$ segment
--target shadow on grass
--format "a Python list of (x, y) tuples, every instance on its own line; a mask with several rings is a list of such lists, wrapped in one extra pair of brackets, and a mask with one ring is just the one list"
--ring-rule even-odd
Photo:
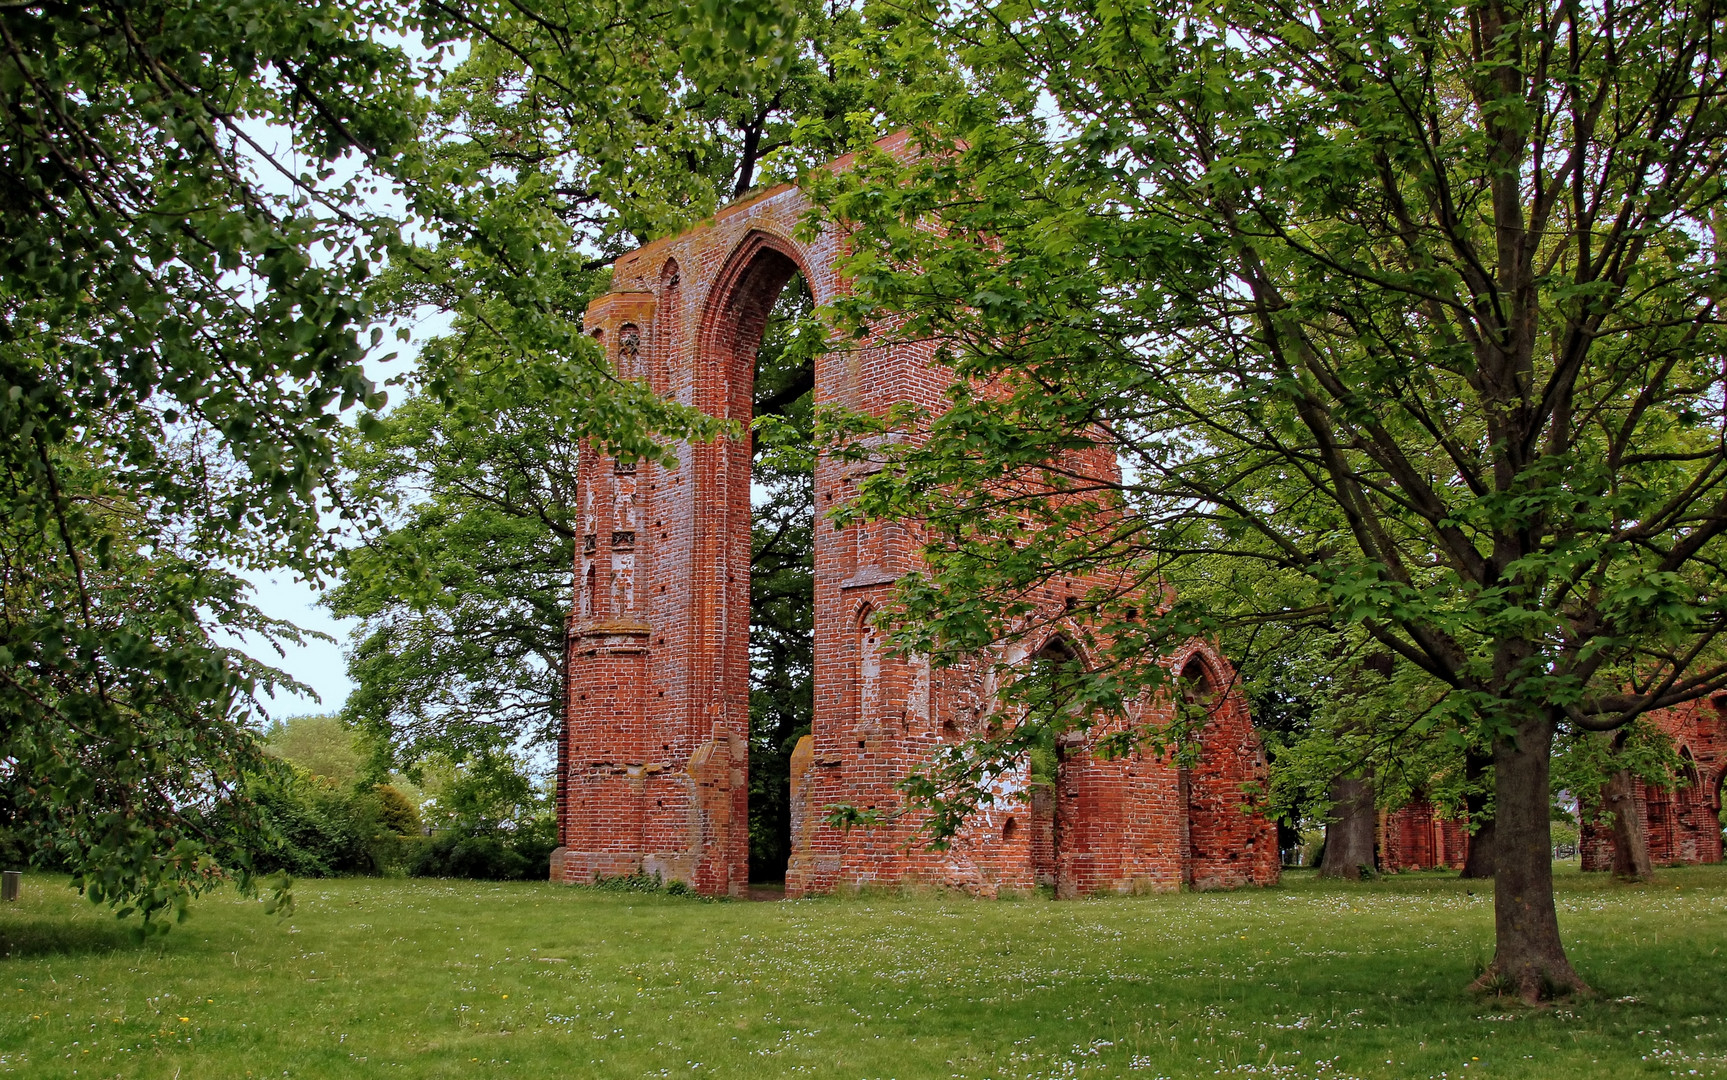
[(83, 922), (71, 923), (62, 918), (39, 918), (9, 919), (0, 924), (0, 960), (21, 959), (58, 955), (65, 956), (103, 954), (120, 949), (138, 948), (139, 943), (129, 927), (116, 920), (109, 924)]

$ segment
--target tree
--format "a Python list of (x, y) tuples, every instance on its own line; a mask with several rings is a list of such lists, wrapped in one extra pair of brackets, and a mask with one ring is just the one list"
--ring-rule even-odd
[(361, 781), (365, 758), (356, 731), (334, 715), (306, 715), (274, 720), (266, 726), (263, 734), (270, 753), (316, 776), (327, 780), (342, 788), (353, 788)]
[[(365, 432), (355, 431), (342, 452), (354, 498), (389, 507), (377, 528), (344, 556), (343, 580), (324, 600), (336, 615), (361, 618), (347, 662), (356, 685), (343, 716), (378, 739), (378, 749), (406, 764), (436, 752), (458, 761), (501, 744), (551, 744), (562, 721), (562, 660), (578, 519), (576, 476), (586, 408), (595, 403), (583, 393), (590, 361), (550, 355), (525, 359), (480, 321), (459, 319), (454, 334), (426, 343), (399, 406)], [(565, 264), (572, 275), (562, 291), (578, 312), (596, 286), (597, 275)], [(659, 424), (681, 423), (674, 414)]]
[(1671, 737), (1645, 716), (1608, 734), (1583, 731), (1565, 733), (1558, 742), (1554, 771), (1555, 785), (1575, 794), (1581, 824), (1592, 819), (1608, 825), (1611, 848), (1611, 869), (1614, 876), (1630, 881), (1647, 881), (1654, 875), (1648, 839), (1635, 803), (1638, 779), (1651, 787), (1671, 789), (1679, 782), (1683, 763)]
[[(919, 432), (865, 488), (853, 512), (922, 517), (931, 539), (926, 574), (905, 584), (900, 647), (950, 657), (1010, 635), (1030, 586), (1052, 574), (1107, 568), (1146, 589), (1209, 573), (1233, 602), (1201, 612), (1177, 599), (1148, 624), (1127, 619), (1132, 592), (1101, 589), (1083, 604), (1111, 661), (1085, 678), (1092, 702), (1122, 706), (1162, 677), (1137, 657), (1178, 636), (1317, 608), (1446, 687), (1446, 706), (1427, 719), (1493, 750), (1496, 956), (1477, 985), (1535, 998), (1584, 988), (1563, 952), (1551, 888), (1549, 758), (1558, 733), (1605, 730), (1722, 687), (1727, 600), (1719, 586), (1727, 512), (1727, 443), (1722, 439), (1721, 196), (1726, 150), (1720, 8), (1695, 2), (1627, 8), (1486, 0), (1463, 7), (1101, 6), (1056, 1), (979, 8), (884, 2), (876, 7), (876, 55), (907, 87), (893, 111), (916, 129), (924, 152), (906, 163), (875, 156), (861, 173), (817, 181), (832, 216), (855, 227), (853, 325), (891, 311), (891, 331), (942, 342), (961, 382), (942, 417), (900, 419)], [(1073, 464), (1098, 439), (1128, 465), (1125, 481)], [(938, 74), (948, 56), (966, 72), (962, 83)]]
[[(1465, 765), (1466, 750), (1459, 732), (1424, 722), (1446, 700), (1445, 688), (1413, 666), (1397, 662), (1357, 628), (1337, 633), (1306, 625), (1295, 631), (1270, 630), (1261, 625), (1252, 635), (1225, 635), (1220, 643), (1246, 657), (1239, 672), (1272, 764), (1269, 809), (1285, 819), (1322, 821), (1326, 827), (1322, 876), (1355, 878), (1381, 865), (1377, 844), (1378, 810), (1396, 811), (1414, 802), (1430, 803), (1453, 817), (1464, 813), (1468, 788)], [(1188, 602), (1204, 604), (1202, 595)]]
[(229, 824), (256, 842), (262, 827), (239, 787), (242, 774), (265, 764), (246, 720), (256, 692), (287, 680), (230, 646), (237, 635), (292, 641), (299, 633), (249, 604), (243, 571), (276, 567), (316, 578), (331, 555), (320, 515), (334, 507), (327, 486), (341, 414), (382, 404), (361, 366), (372, 316), (361, 286), (392, 245), (396, 223), (362, 207), (368, 187), (413, 172), (418, 73), (400, 48), (380, 43), (380, 30), (415, 36), (423, 27), (398, 9), (255, 0), (216, 5), (170, 0), (72, 5), (10, 4), (0, 11), (0, 519), (0, 772), (34, 846), (62, 856), (83, 892), (142, 915), (147, 929), (220, 880), (253, 884), (248, 844), (230, 845)]

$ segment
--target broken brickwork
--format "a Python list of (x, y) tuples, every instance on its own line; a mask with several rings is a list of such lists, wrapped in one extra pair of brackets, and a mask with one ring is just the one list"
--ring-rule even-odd
[[(919, 883), (962, 888), (986, 895), (1049, 884), (1059, 895), (1271, 883), (1279, 874), (1275, 826), (1245, 801), (1243, 786), (1264, 777), (1264, 756), (1227, 661), (1195, 643), (1171, 662), (1207, 695), (1210, 714), (1197, 761), (1184, 768), (1150, 751), (1112, 760), (1093, 753), (1106, 728), (1067, 737), (1053, 787), (1033, 793), (1028, 769), (996, 780), (997, 802), (976, 814), (946, 851), (928, 851), (910, 814), (880, 826), (841, 830), (826, 823), (825, 808), (841, 802), (891, 815), (900, 801), (897, 782), (947, 744), (981, 733), (995, 696), (990, 665), (946, 670), (889, 655), (871, 618), (916, 560), (916, 535), (904, 522), (869, 522), (840, 530), (821, 524), (815, 546), (815, 710), (813, 728), (791, 760), (792, 840), (787, 895)], [(703, 893), (739, 895), (747, 886), (750, 447), (742, 439), (677, 446), (677, 468), (584, 455), (579, 474), (582, 519), (569, 638), (568, 712), (553, 880), (571, 882), (641, 872), (688, 883)], [(788, 184), (745, 198), (696, 228), (620, 257), (610, 292), (590, 305), (585, 322), (626, 377), (643, 379), (664, 396), (749, 425), (755, 355), (769, 311), (792, 274), (801, 273), (817, 306), (830, 303), (844, 287), (835, 267), (843, 242), (831, 231), (812, 240), (794, 238), (809, 204)], [(940, 411), (950, 377), (934, 364), (933, 344), (865, 342), (819, 358), (815, 401), (880, 414), (901, 401)], [(817, 513), (843, 505), (869, 466), (821, 458), (815, 470)], [(1050, 582), (1037, 600), (1053, 621), (1094, 583), (1079, 578)], [(1174, 707), (1163, 700), (1145, 705), (1132, 723), (1168, 723)], [(1100, 453), (1092, 466), (1113, 472), (1113, 460)]]
[[(1671, 737), (1683, 765), (1677, 783), (1671, 790), (1635, 779), (1634, 811), (1647, 840), (1651, 864), (1658, 867), (1723, 862), (1723, 846), (1720, 819), (1723, 779), (1727, 772), (1727, 694), (1712, 698), (1652, 712), (1649, 719)], [(1583, 871), (1606, 871), (1612, 868), (1611, 825), (1585, 820), (1581, 832), (1581, 861)]]
[(1379, 868), (1387, 872), (1447, 868), (1461, 871), (1467, 861), (1470, 841), (1467, 823), (1463, 820), (1440, 817), (1433, 803), (1419, 798), (1394, 811), (1379, 812), (1377, 844)]

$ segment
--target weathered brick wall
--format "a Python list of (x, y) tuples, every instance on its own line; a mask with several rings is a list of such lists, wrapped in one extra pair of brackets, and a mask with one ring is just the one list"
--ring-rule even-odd
[(1445, 868), (1461, 870), (1468, 859), (1469, 839), (1467, 823), (1461, 820), (1440, 817), (1432, 803), (1425, 800), (1416, 800), (1394, 811), (1382, 811), (1379, 816), (1378, 831), (1379, 868), (1388, 872)]
[(1263, 815), (1259, 795), (1247, 796), (1243, 786), (1253, 784), (1263, 791), (1268, 781), (1267, 763), (1244, 697), (1234, 689), (1235, 676), (1231, 664), (1213, 649), (1195, 642), (1174, 660), (1173, 669), (1183, 673), (1208, 708), (1199, 761), (1187, 770), (1188, 883), (1197, 888), (1226, 888), (1249, 884), (1269, 884), (1278, 880), (1280, 865), (1275, 824)]
[[(1032, 802), (1027, 771), (998, 778), (995, 803), (978, 812), (947, 851), (919, 843), (919, 818), (903, 813), (886, 826), (843, 830), (826, 824), (824, 809), (840, 802), (891, 813), (899, 808), (897, 782), (944, 746), (978, 733), (990, 716), (994, 690), (987, 666), (944, 670), (888, 655), (870, 618), (914, 563), (918, 537), (904, 523), (872, 522), (837, 530), (823, 522), (815, 543), (815, 720), (792, 759), (792, 843), (788, 894), (925, 882), (993, 895), (1050, 880), (1062, 895), (1158, 888), (1231, 886), (1277, 880), (1276, 828), (1244, 800), (1241, 788), (1263, 774), (1263, 757), (1228, 665), (1210, 649), (1190, 647), (1218, 688), (1198, 765), (1187, 775), (1170, 761), (1141, 755), (1105, 761), (1091, 749), (1104, 730), (1066, 748), (1047, 811)], [(679, 447), (675, 470), (644, 463), (633, 470), (589, 452), (580, 469), (583, 526), (570, 624), (569, 718), (553, 879), (572, 883), (639, 870), (689, 882), (704, 893), (741, 894), (747, 883), (747, 793), (750, 452), (746, 438)], [(622, 256), (614, 266), (613, 291), (590, 306), (585, 321), (627, 377), (645, 378), (660, 394), (748, 426), (755, 356), (768, 313), (791, 274), (802, 273), (818, 306), (839, 295), (840, 238), (792, 239), (807, 204), (798, 189), (782, 185), (727, 207), (704, 225)], [(901, 401), (941, 410), (949, 376), (935, 365), (933, 344), (866, 342), (822, 356), (815, 375), (815, 401), (880, 414)], [(870, 467), (822, 457), (814, 484), (818, 515), (845, 503)], [(1051, 581), (1034, 600), (1053, 622), (1094, 581)], [(1151, 702), (1139, 722), (1168, 723), (1171, 706)], [(1090, 467), (1113, 472), (1114, 461), (1100, 451)]]
[[(1681, 781), (1672, 791), (1635, 780), (1634, 812), (1648, 843), (1651, 861), (1654, 866), (1689, 865), (1724, 861), (1720, 816), (1723, 780), (1727, 773), (1727, 694), (1651, 713), (1650, 719), (1673, 739), (1682, 761), (1686, 762)], [(1581, 832), (1581, 860), (1583, 871), (1610, 870), (1613, 862), (1610, 826), (1586, 819)], [(1584, 800), (1586, 814), (1593, 810), (1594, 796)]]

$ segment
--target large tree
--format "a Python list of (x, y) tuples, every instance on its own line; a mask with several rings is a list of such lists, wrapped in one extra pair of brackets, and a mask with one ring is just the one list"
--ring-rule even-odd
[[(1104, 661), (1083, 680), (1092, 705), (1124, 704), (1157, 678), (1143, 650), (1223, 623), (1311, 616), (1360, 630), (1448, 691), (1427, 719), (1492, 749), (1496, 832), (1495, 957), (1479, 984), (1535, 998), (1583, 987), (1562, 948), (1551, 885), (1549, 767), (1556, 733), (1614, 730), (1645, 712), (1723, 687), (1721, 560), (1727, 520), (1727, 446), (1722, 429), (1722, 170), (1727, 157), (1722, 10), (1707, 2), (1603, 7), (1538, 1), (1328, 7), (1249, 1), (1190, 6), (1029, 0), (1008, 5), (875, 4), (878, 56), (909, 88), (898, 104), (925, 152), (824, 183), (830, 212), (855, 226), (854, 317), (940, 341), (962, 379), (948, 411), (898, 447), (854, 509), (924, 518), (931, 538), (927, 573), (905, 585), (901, 646), (945, 657), (981, 648), (1022, 626), (1028, 588), (1053, 575), (1107, 568), (1148, 589), (1208, 577), (1207, 610), (1176, 601), (1148, 619), (1142, 599), (1117, 589), (1085, 597)], [(1099, 439), (1128, 467), (1120, 483), (1073, 453)], [(920, 77), (952, 56), (968, 78)]]
[(361, 367), (371, 315), (362, 285), (391, 246), (396, 222), (365, 210), (367, 188), (413, 172), (419, 74), (405, 53), (379, 38), (415, 34), (421, 27), (395, 8), (267, 0), (8, 4), (0, 13), (0, 771), (16, 827), (71, 868), (86, 893), (152, 917), (224, 878), (249, 882), (247, 843), (227, 844), (235, 817), (249, 843), (260, 836), (236, 789), (242, 771), (264, 764), (246, 720), (254, 691), (284, 678), (234, 648), (239, 635), (296, 636), (249, 604), (245, 571), (283, 568), (315, 578), (331, 556), (322, 523), (341, 413), (381, 402)]

